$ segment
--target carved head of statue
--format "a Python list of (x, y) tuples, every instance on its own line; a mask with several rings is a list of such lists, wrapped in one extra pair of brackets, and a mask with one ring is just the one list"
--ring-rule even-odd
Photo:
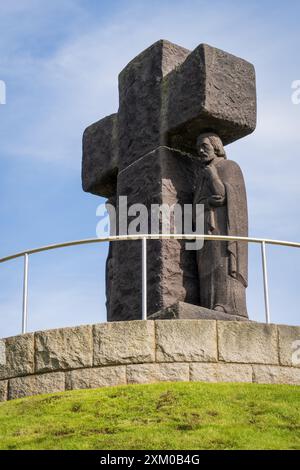
[(218, 135), (212, 132), (205, 132), (207, 133), (200, 134), (197, 140), (196, 146), (199, 157), (200, 155), (201, 162), (205, 165), (210, 164), (213, 160), (221, 158), (226, 159), (226, 155), (222, 141)]

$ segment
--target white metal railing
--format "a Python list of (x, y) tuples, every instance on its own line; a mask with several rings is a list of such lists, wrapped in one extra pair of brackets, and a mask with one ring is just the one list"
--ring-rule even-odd
[(60, 248), (72, 246), (96, 243), (133, 240), (142, 240), (142, 319), (147, 320), (147, 240), (162, 239), (170, 239), (193, 240), (199, 239), (204, 240), (237, 241), (249, 243), (257, 243), (261, 245), (262, 266), (264, 289), (265, 313), (266, 323), (270, 323), (269, 291), (268, 286), (267, 261), (266, 256), (266, 244), (300, 248), (300, 242), (293, 242), (277, 240), (246, 237), (216, 235), (160, 234), (137, 234), (133, 235), (124, 235), (78, 240), (49, 245), (20, 252), (1, 258), (0, 259), (0, 264), (23, 256), (24, 262), (23, 291), (22, 330), (22, 334), (26, 334), (28, 319), (28, 283), (29, 255)]

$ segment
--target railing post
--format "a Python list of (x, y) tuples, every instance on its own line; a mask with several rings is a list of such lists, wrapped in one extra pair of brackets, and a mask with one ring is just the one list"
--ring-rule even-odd
[(28, 314), (28, 265), (29, 257), (28, 253), (24, 253), (24, 267), (23, 288), (23, 302), (22, 323), (22, 334), (24, 334), (27, 332)]
[(263, 273), (264, 291), (265, 309), (266, 323), (269, 324), (270, 322), (270, 316), (269, 299), (268, 278), (267, 268), (266, 253), (266, 246), (265, 241), (262, 241), (261, 244), (262, 263)]
[(146, 237), (143, 237), (142, 240), (142, 320), (147, 320), (147, 241)]

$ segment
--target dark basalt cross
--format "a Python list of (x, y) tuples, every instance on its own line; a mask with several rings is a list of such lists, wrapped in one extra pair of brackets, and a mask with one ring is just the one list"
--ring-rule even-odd
[[(115, 201), (120, 196), (128, 196), (128, 206), (135, 203), (152, 204), (192, 203), (195, 183), (199, 169), (199, 160), (195, 155), (195, 148), (198, 135), (206, 131), (214, 131), (219, 135), (225, 145), (250, 134), (256, 127), (256, 95), (254, 66), (248, 62), (216, 48), (203, 44), (191, 51), (161, 39), (133, 59), (119, 75), (119, 112), (106, 117), (88, 127), (84, 132), (82, 178), (83, 190)], [(154, 240), (148, 242), (148, 315), (180, 301), (198, 305), (199, 299), (195, 252), (185, 250), (182, 242), (174, 240)], [(107, 271), (107, 289), (109, 293), (108, 312), (108, 321), (135, 319), (141, 318), (141, 258), (140, 241), (116, 242), (110, 249)]]

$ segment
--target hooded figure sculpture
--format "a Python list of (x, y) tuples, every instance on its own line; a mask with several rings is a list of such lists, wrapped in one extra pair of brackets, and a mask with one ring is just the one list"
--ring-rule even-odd
[[(199, 135), (197, 142), (197, 149), (201, 162), (202, 167), (198, 185), (194, 197), (194, 204), (204, 204), (205, 220), (204, 225), (205, 234), (217, 235), (248, 236), (248, 222), (246, 192), (243, 176), (240, 168), (237, 163), (228, 160), (221, 140), (217, 134), (210, 132)], [(197, 259), (200, 294), (200, 305), (206, 308), (242, 317), (247, 319), (246, 295), (248, 263), (248, 247), (246, 242), (228, 241), (211, 241), (206, 240), (202, 249), (197, 251)]]

